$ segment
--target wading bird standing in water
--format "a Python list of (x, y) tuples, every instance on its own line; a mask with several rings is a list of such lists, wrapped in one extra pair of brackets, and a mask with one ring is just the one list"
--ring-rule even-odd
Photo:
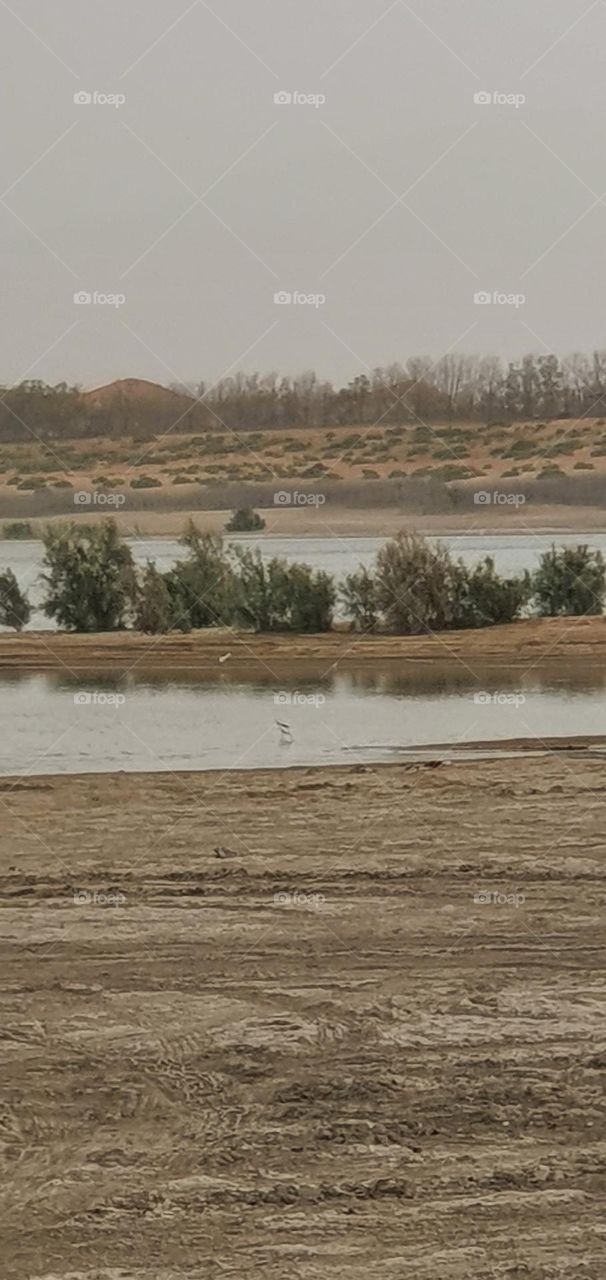
[(282, 744), (289, 744), (293, 742), (293, 737), (289, 726), (285, 723), (276, 720), (276, 724), (280, 731)]

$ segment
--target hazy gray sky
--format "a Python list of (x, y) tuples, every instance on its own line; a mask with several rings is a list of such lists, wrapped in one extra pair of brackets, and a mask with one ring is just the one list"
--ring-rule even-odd
[[(0, 206), (3, 293), (0, 380), (6, 383), (29, 377), (95, 384), (130, 374), (160, 381), (214, 379), (234, 368), (297, 372), (308, 367), (341, 382), (378, 363), (454, 348), (513, 356), (527, 350), (566, 352), (606, 345), (602, 263), (606, 226), (606, 154), (604, 147), (606, 8), (602, 0), (376, 0), (55, 0), (0, 0), (2, 159)], [(326, 296), (320, 304), (275, 305), (278, 290)], [(126, 296), (123, 305), (73, 303), (76, 291)], [(474, 304), (474, 292), (525, 295), (525, 303)], [(76, 93), (125, 96), (122, 104), (73, 102)], [(274, 103), (279, 93), (325, 96), (325, 102)], [(477, 93), (517, 95), (517, 102), (473, 102)]]

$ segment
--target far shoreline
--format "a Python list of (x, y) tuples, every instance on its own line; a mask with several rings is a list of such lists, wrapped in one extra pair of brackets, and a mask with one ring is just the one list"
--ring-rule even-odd
[[(204, 532), (219, 534), (228, 540), (252, 537), (260, 541), (296, 538), (305, 539), (390, 538), (401, 532), (414, 532), (432, 537), (479, 537), (504, 536), (513, 537), (575, 535), (581, 536), (593, 533), (606, 533), (606, 513), (605, 508), (563, 505), (512, 507), (506, 513), (501, 509), (480, 506), (458, 514), (452, 512), (423, 514), (412, 510), (399, 510), (392, 507), (359, 509), (328, 503), (323, 507), (256, 507), (267, 525), (260, 534), (230, 534), (225, 527), (231, 515), (231, 510), (203, 510), (155, 511), (119, 509), (100, 507), (95, 510), (74, 507), (73, 511), (57, 515), (25, 515), (20, 517), (32, 526), (33, 539), (0, 538), (3, 543), (39, 540), (45, 526), (59, 523), (96, 524), (108, 518), (114, 519), (123, 536), (144, 539), (171, 539), (179, 537), (190, 518)], [(15, 520), (15, 514), (2, 514), (0, 502), (0, 527)]]

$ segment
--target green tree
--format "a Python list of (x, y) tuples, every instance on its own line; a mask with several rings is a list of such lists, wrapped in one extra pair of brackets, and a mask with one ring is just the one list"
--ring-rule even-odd
[(258, 632), (266, 632), (286, 629), (288, 625), (288, 567), (286, 561), (278, 558), (264, 559), (259, 549), (237, 548), (238, 571), (235, 598), (235, 616), (239, 623)]
[(532, 585), (535, 608), (540, 616), (570, 616), (599, 615), (603, 613), (606, 590), (606, 566), (601, 553), (582, 544), (574, 547), (563, 547), (557, 550), (554, 544), (541, 558), (539, 567), (533, 576)]
[(47, 527), (43, 535), (45, 551), (42, 578), (48, 589), (44, 610), (47, 616), (55, 619), (60, 628), (81, 632), (105, 632), (124, 628), (131, 614), (137, 591), (135, 568), (131, 552), (122, 540), (114, 521), (108, 520), (97, 526), (85, 527), (68, 524)]
[(200, 532), (191, 519), (180, 540), (181, 545), (187, 548), (189, 556), (178, 564), (164, 577), (173, 602), (173, 616), (178, 616), (180, 611), (187, 614), (187, 625), (195, 629), (231, 624), (234, 616), (236, 585), (233, 569), (224, 551), (222, 539), (215, 535)]
[(20, 589), (13, 571), (9, 568), (0, 574), (0, 625), (20, 631), (29, 622), (31, 615), (31, 608), (27, 597)]
[(378, 621), (377, 587), (374, 575), (366, 567), (361, 567), (358, 571), (346, 576), (341, 586), (340, 595), (347, 616), (351, 618), (356, 630), (365, 631), (372, 631), (376, 629)]
[(469, 570), (460, 560), (455, 578), (452, 625), (458, 628), (474, 628), (510, 622), (518, 616), (531, 595), (531, 579), (527, 572), (523, 577), (501, 578), (495, 571), (494, 562), (491, 557), (487, 557)]
[(295, 563), (288, 566), (286, 586), (290, 629), (298, 633), (316, 633), (328, 631), (332, 625), (334, 608), (336, 600), (336, 591), (332, 576), (322, 570), (314, 570), (306, 564)]
[(415, 534), (401, 533), (379, 550), (376, 563), (377, 602), (389, 631), (404, 634), (421, 634), (427, 631), (443, 631), (453, 623), (457, 568), (445, 546), (439, 542), (434, 546)]
[(283, 559), (264, 560), (259, 549), (237, 549), (238, 573), (235, 596), (235, 615), (240, 622), (258, 631), (290, 630), (299, 633), (314, 633), (329, 630), (332, 624), (336, 593), (332, 576), (322, 571), (316, 571), (306, 564), (290, 564)]
[(138, 589), (134, 625), (137, 630), (147, 634), (165, 633), (171, 630), (175, 624), (173, 597), (166, 582), (166, 576), (157, 570), (153, 563), (148, 562), (144, 571)]

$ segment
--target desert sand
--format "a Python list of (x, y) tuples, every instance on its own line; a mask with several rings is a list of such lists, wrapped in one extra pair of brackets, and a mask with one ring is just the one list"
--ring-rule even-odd
[(2, 958), (3, 1274), (9, 1280), (382, 1280), (596, 1280), (605, 1275), (603, 1078), (606, 1061), (604, 990), (604, 763), (548, 753), (539, 759), (372, 768), (49, 778), (2, 782), (0, 796), (0, 899), (3, 928)]

